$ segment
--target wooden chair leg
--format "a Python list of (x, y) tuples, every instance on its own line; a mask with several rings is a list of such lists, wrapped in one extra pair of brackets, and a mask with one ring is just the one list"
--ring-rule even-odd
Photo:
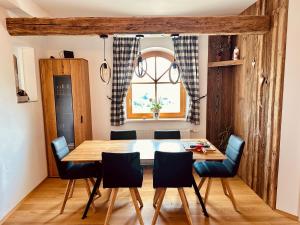
[(73, 196), (74, 191), (75, 187), (76, 180), (73, 180), (70, 192), (69, 197), (70, 198), (74, 197)]
[(137, 188), (134, 188), (135, 193), (138, 203), (139, 201), (140, 208), (144, 207), (143, 206), (143, 203), (141, 197)]
[(138, 202), (137, 198), (136, 193), (138, 193), (137, 189), (135, 188), (129, 188), (133, 203), (137, 214), (140, 225), (144, 225), (144, 224), (141, 214), (140, 210), (138, 206)]
[(188, 204), (185, 193), (183, 188), (178, 188), (178, 190), (183, 206), (183, 207), (185, 211), (186, 216), (188, 220), (188, 224), (191, 225), (192, 225), (192, 220), (191, 215), (190, 213)]
[(107, 200), (108, 202), (111, 197), (112, 192), (112, 188), (108, 188), (108, 196)]
[(69, 180), (67, 185), (64, 198), (62, 206), (60, 212), (60, 214), (62, 214), (64, 210), (66, 203), (68, 199), (71, 187), (74, 181), (75, 180)]
[(118, 192), (118, 188), (113, 188), (111, 194), (112, 195), (110, 203), (108, 209), (105, 220), (104, 225), (108, 225), (109, 223), (109, 221), (111, 217), (112, 212), (116, 198)]
[(239, 211), (237, 207), (235, 199), (233, 195), (233, 193), (229, 185), (229, 183), (227, 179), (224, 179), (224, 183), (228, 192), (228, 195), (232, 203), (234, 208), (237, 212)]
[(208, 196), (210, 191), (212, 180), (212, 178), (208, 178), (207, 188), (206, 189), (204, 201), (205, 205), (207, 202)]
[(221, 182), (224, 194), (229, 197), (227, 192), (225, 183), (224, 182), (224, 178), (221, 178)]
[(153, 201), (153, 207), (156, 207), (157, 203), (160, 193), (161, 189), (159, 188), (157, 188), (156, 187), (154, 196)]
[(199, 190), (199, 192), (204, 183), (206, 179), (206, 177), (202, 177), (199, 183), (198, 188)]
[(160, 209), (164, 198), (166, 192), (166, 188), (162, 188), (161, 190), (160, 188), (159, 194), (158, 201), (154, 216), (153, 215), (152, 225), (155, 225), (157, 220)]
[[(88, 199), (90, 197), (91, 193), (90, 185), (89, 184), (88, 179), (84, 179), (86, 184), (86, 190), (88, 195)], [(96, 212), (96, 208), (93, 200), (91, 204), (92, 207), (94, 212)]]
[[(96, 183), (94, 179), (95, 178), (89, 178), (90, 181), (93, 186), (95, 186), (95, 182)], [(101, 197), (101, 193), (99, 189), (97, 189), (97, 194), (98, 196), (96, 197)]]

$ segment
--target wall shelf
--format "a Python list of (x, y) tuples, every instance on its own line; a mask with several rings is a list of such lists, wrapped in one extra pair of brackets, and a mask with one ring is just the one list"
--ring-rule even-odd
[(243, 64), (243, 60), (228, 60), (226, 61), (222, 61), (212, 62), (208, 62), (208, 66), (209, 68), (218, 67), (232, 66), (241, 65)]

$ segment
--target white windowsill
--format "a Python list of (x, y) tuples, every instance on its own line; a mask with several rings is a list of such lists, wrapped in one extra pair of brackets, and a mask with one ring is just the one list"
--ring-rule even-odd
[(186, 122), (186, 118), (166, 118), (154, 119), (150, 118), (148, 119), (128, 119), (127, 118), (126, 123), (143, 122)]

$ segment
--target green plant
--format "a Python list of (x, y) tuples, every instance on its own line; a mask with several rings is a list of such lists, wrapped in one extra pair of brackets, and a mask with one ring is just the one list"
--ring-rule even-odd
[(154, 100), (154, 102), (151, 98), (149, 99), (150, 103), (150, 110), (155, 113), (158, 113), (162, 108), (162, 104), (159, 99), (159, 101)]

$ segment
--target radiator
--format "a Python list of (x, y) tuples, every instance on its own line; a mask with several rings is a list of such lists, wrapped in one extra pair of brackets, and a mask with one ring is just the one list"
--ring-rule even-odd
[[(137, 138), (140, 139), (153, 139), (154, 137), (154, 131), (156, 130), (152, 130), (150, 129), (148, 130), (137, 130)], [(181, 129), (180, 132), (181, 134), (181, 138), (190, 138), (190, 129)]]

